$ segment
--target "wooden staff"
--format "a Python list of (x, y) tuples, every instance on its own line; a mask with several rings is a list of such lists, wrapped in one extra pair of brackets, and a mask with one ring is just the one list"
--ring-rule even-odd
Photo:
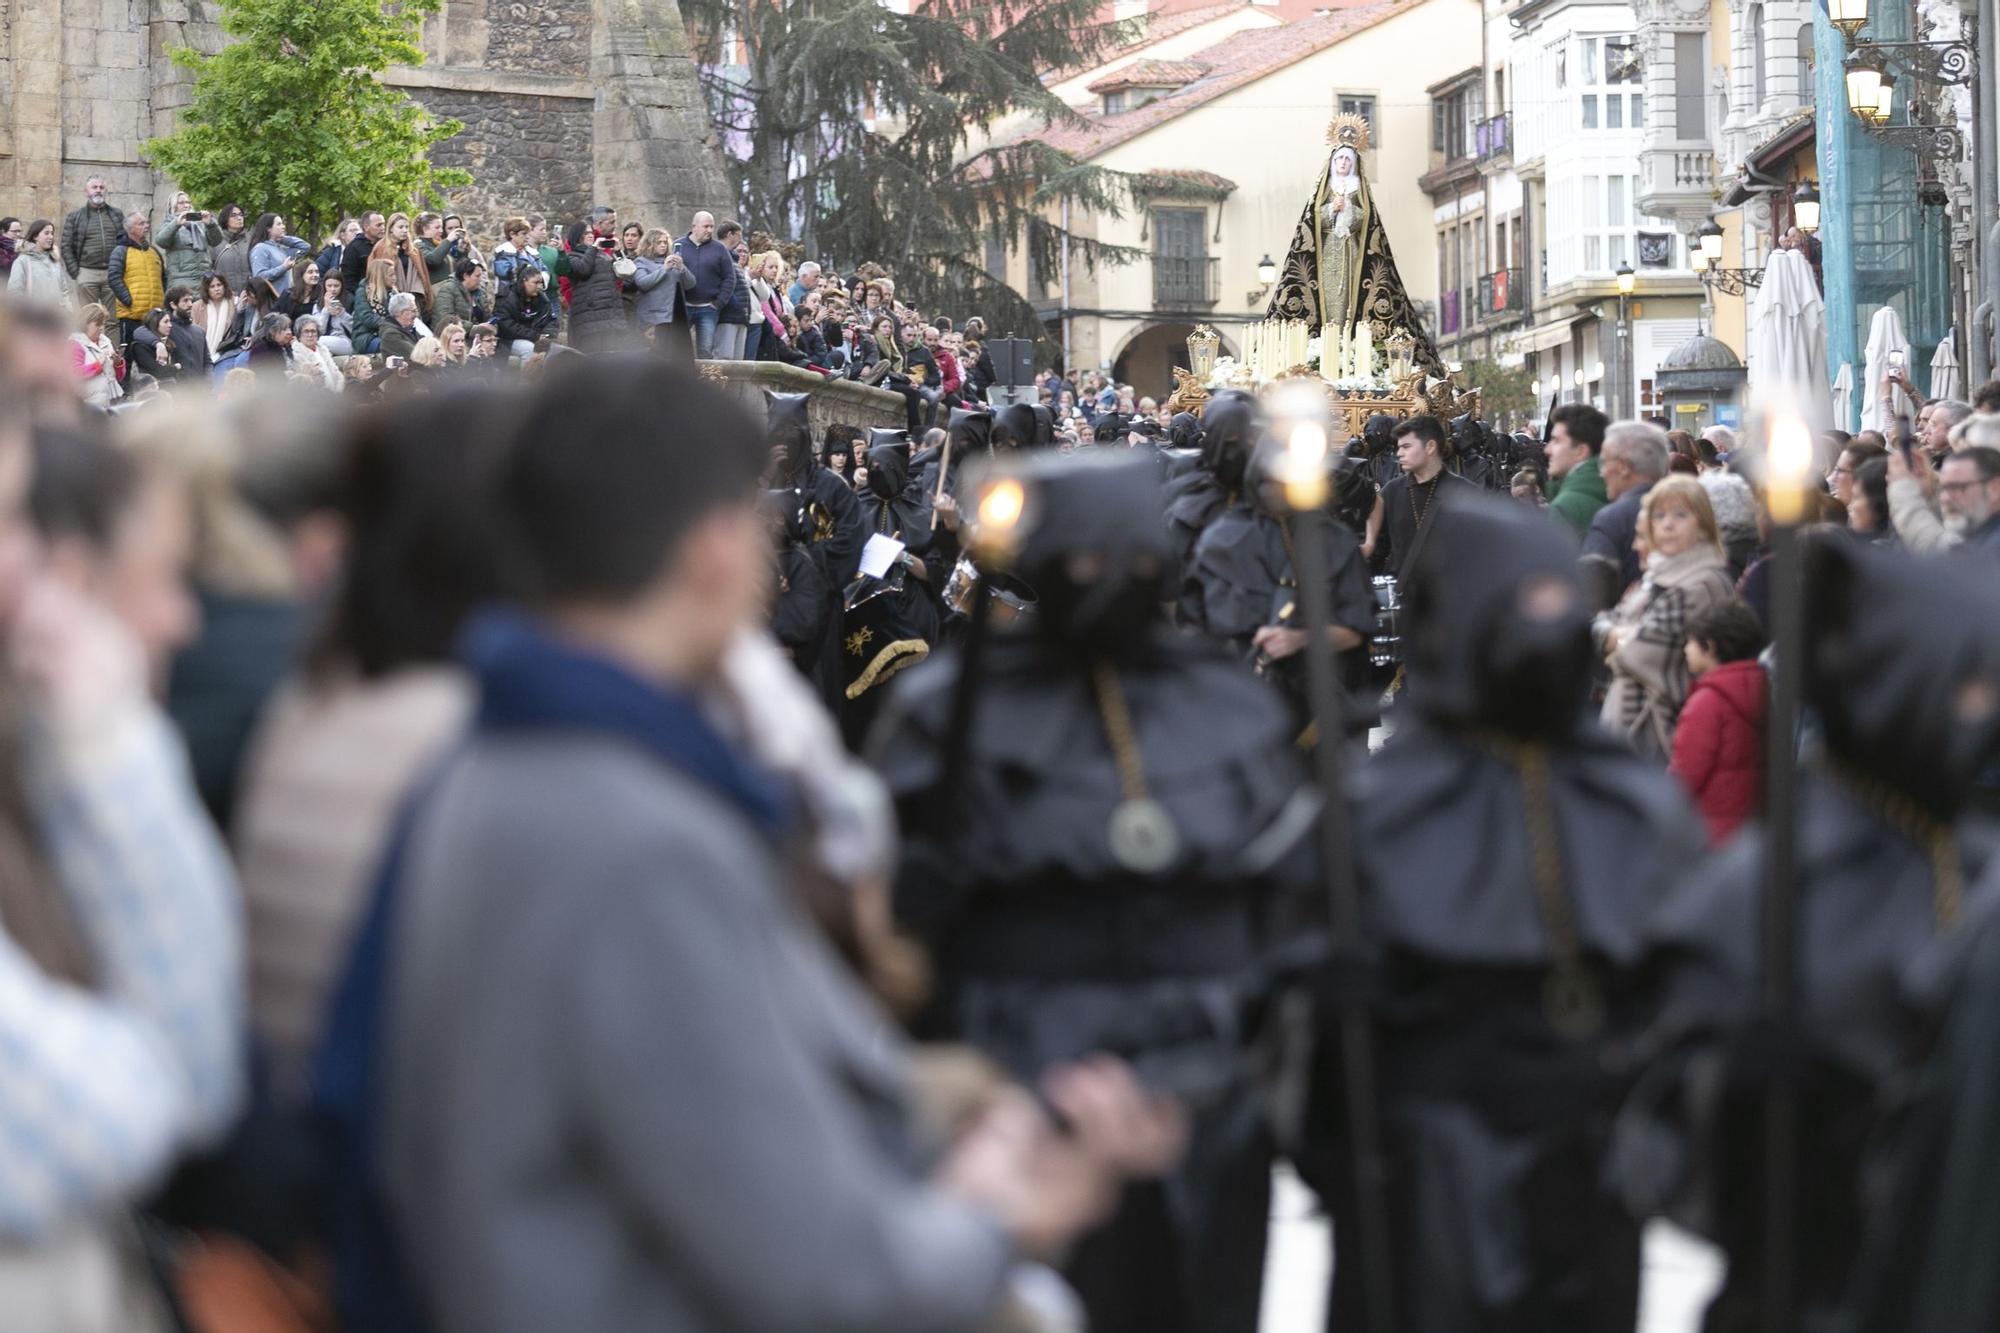
[(937, 484), (934, 493), (932, 510), (930, 516), (930, 529), (935, 532), (938, 521), (936, 502), (943, 497), (950, 467), (952, 443), (948, 433), (944, 444)]

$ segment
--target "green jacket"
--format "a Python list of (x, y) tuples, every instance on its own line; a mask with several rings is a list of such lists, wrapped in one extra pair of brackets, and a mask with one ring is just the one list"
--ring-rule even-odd
[(1564, 520), (1580, 537), (1588, 531), (1593, 515), (1608, 503), (1608, 496), (1601, 477), (1598, 459), (1593, 456), (1570, 470), (1555, 487), (1550, 503), (1550, 509)]

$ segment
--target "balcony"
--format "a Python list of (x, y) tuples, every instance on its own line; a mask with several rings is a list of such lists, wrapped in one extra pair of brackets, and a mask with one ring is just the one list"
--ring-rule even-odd
[(1520, 267), (1501, 269), (1482, 276), (1478, 279), (1476, 317), (1480, 323), (1496, 323), (1517, 318), (1526, 313), (1524, 273)]
[(1504, 157), (1511, 157), (1513, 147), (1510, 111), (1476, 122), (1474, 129), (1474, 143), (1477, 160), (1483, 164)]
[(1692, 225), (1705, 218), (1715, 203), (1715, 162), (1712, 145), (1692, 142), (1665, 143), (1649, 146), (1642, 154), (1641, 213)]
[(1156, 309), (1184, 309), (1213, 307), (1220, 300), (1219, 257), (1175, 257), (1154, 255), (1152, 259), (1154, 304)]

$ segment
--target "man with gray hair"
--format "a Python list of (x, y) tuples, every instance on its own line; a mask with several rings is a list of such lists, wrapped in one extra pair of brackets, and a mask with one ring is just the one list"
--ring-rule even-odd
[(1667, 473), (1669, 444), (1666, 434), (1652, 424), (1636, 421), (1619, 421), (1608, 428), (1599, 456), (1600, 476), (1610, 501), (1593, 515), (1581, 548), (1584, 557), (1599, 557), (1618, 565), (1622, 575), (1621, 588), (1628, 587), (1641, 575), (1634, 543), (1640, 511), (1646, 493)]
[(1729, 427), (1717, 424), (1709, 427), (1702, 432), (1702, 438), (1710, 442), (1726, 462), (1727, 456), (1733, 454), (1736, 447), (1736, 433)]
[(385, 356), (398, 356), (407, 360), (422, 336), (417, 329), (417, 304), (413, 295), (404, 291), (391, 294), (386, 308), (391, 320), (382, 326), (380, 352)]
[(64, 267), (77, 286), (81, 304), (100, 304), (109, 309), (113, 304), (107, 278), (110, 255), (123, 238), (125, 227), (118, 210), (108, 202), (106, 182), (102, 176), (92, 175), (85, 182), (86, 203), (63, 218), (59, 251)]
[(821, 267), (817, 262), (807, 260), (798, 265), (796, 276), (788, 291), (789, 301), (795, 306), (801, 302), (806, 294), (818, 288), (821, 280)]
[(1940, 463), (1956, 444), (1953, 435), (1954, 428), (1974, 415), (1971, 404), (1958, 400), (1936, 400), (1926, 405), (1927, 414), (1918, 433), (1918, 442), (1930, 455), (1934, 463)]

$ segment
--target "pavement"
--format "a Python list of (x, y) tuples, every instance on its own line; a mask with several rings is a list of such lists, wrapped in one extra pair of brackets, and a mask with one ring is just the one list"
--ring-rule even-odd
[[(1327, 1219), (1318, 1212), (1316, 1200), (1288, 1168), (1276, 1171), (1261, 1327), (1261, 1333), (1323, 1333), (1324, 1305), (1330, 1266)], [(1669, 1223), (1656, 1222), (1648, 1226), (1644, 1240), (1644, 1272), (1638, 1333), (1696, 1333), (1702, 1311), (1721, 1281), (1723, 1264), (1717, 1250)]]

